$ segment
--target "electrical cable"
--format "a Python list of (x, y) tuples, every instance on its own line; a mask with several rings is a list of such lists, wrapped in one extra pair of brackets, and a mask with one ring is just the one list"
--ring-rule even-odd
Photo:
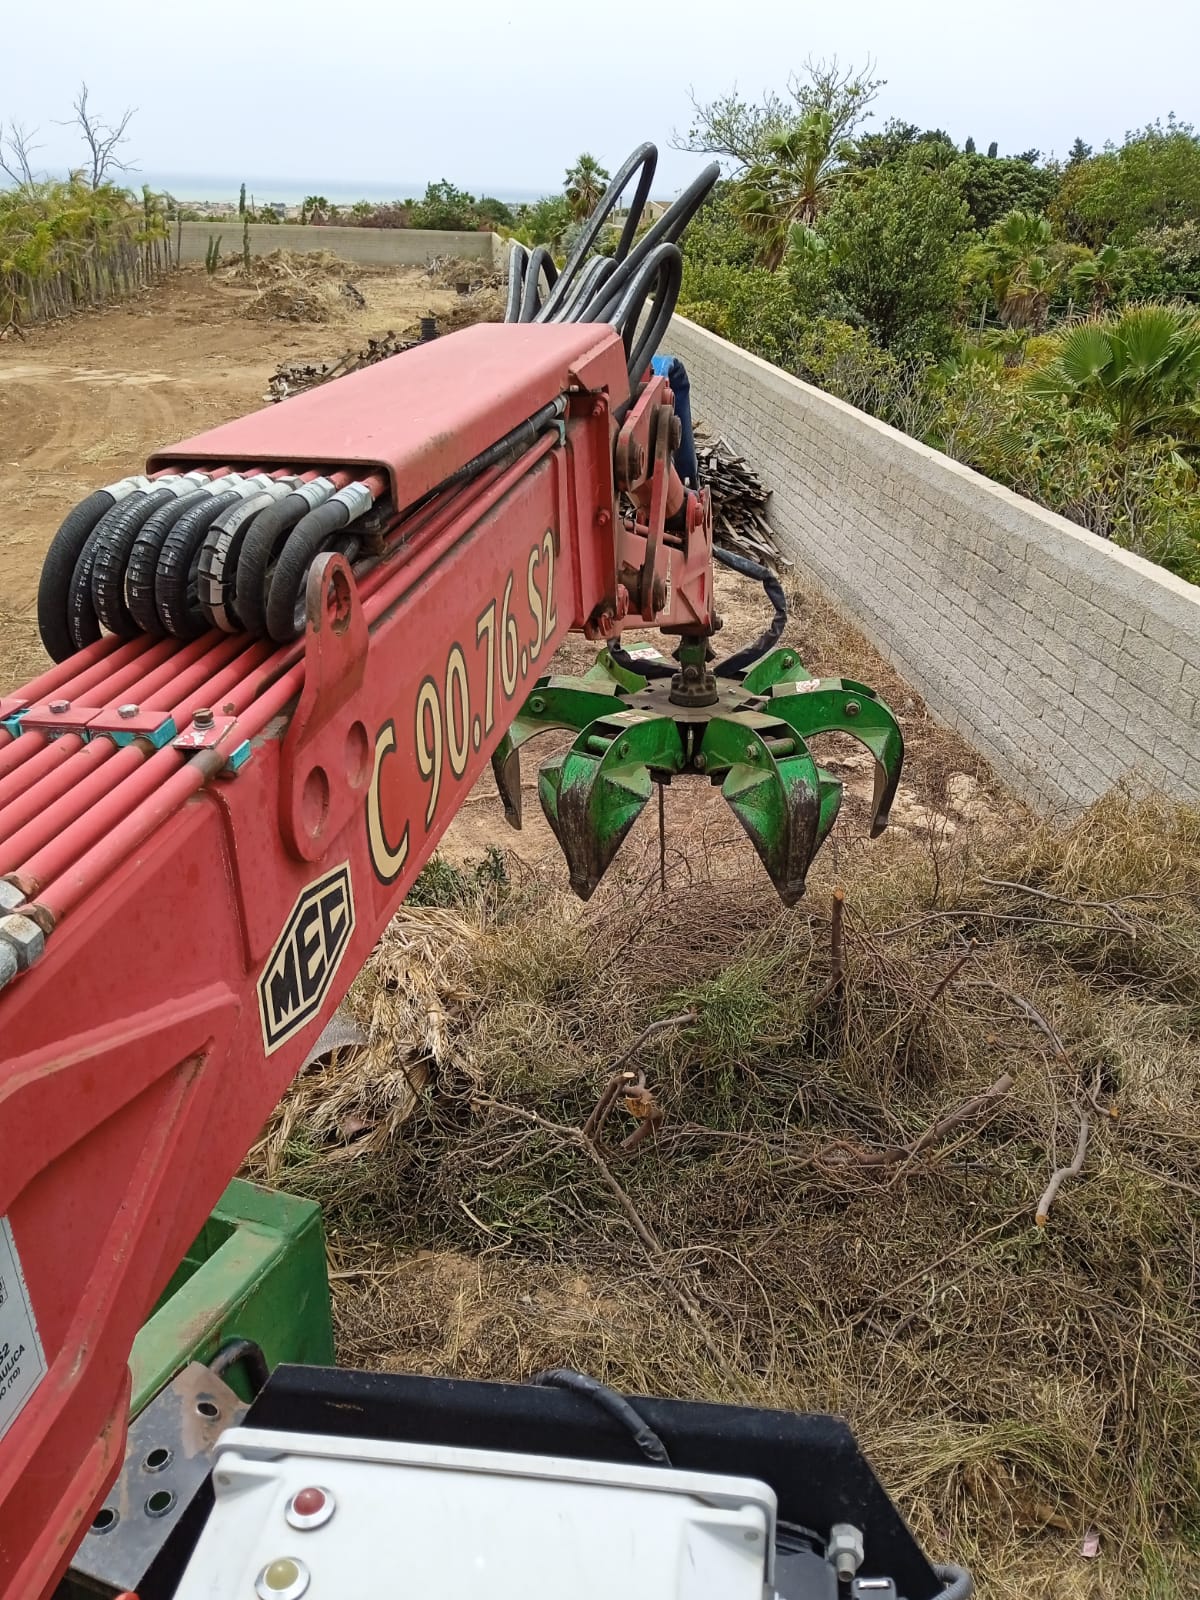
[(625, 1397), (597, 1380), (572, 1369), (548, 1369), (531, 1379), (532, 1385), (563, 1389), (593, 1401), (629, 1432), (644, 1457), (656, 1465), (671, 1467), (671, 1461), (663, 1441)]

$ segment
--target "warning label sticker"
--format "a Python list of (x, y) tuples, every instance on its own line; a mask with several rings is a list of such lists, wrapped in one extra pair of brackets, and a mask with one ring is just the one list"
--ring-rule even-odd
[(46, 1362), (8, 1219), (0, 1216), (0, 1439), (6, 1433), (46, 1374)]

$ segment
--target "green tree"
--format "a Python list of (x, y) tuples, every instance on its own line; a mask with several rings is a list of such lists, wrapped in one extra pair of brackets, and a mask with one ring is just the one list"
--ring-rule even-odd
[(476, 216), (482, 221), (508, 228), (513, 227), (514, 217), (512, 209), (505, 203), (495, 197), (485, 196), (479, 199), (475, 207)]
[(412, 206), (412, 226), (421, 229), (463, 231), (476, 231), (479, 226), (474, 197), (443, 178), (437, 183), (428, 183), (424, 198)]
[(772, 271), (782, 262), (791, 228), (797, 224), (813, 225), (828, 202), (842, 167), (833, 145), (833, 119), (826, 111), (814, 110), (806, 113), (790, 132), (771, 138), (765, 158), (751, 167), (737, 186), (737, 207), (744, 226), (760, 243), (760, 262)]
[(323, 219), (330, 209), (330, 203), (327, 198), (321, 195), (309, 195), (302, 201), (300, 219), (301, 223), (308, 224), (317, 216)]
[(1053, 230), (1047, 218), (1016, 210), (993, 225), (981, 243), (971, 251), (967, 265), (970, 277), (984, 284), (1002, 322), (1006, 327), (1034, 330), (1044, 327), (1052, 296), (1064, 274), (1064, 267), (1053, 251)]
[(1145, 229), (1171, 227), (1200, 219), (1200, 141), (1191, 125), (1169, 118), (1165, 126), (1157, 122), (1126, 138), (1122, 146), (1068, 166), (1050, 212), (1065, 236), (1096, 248), (1107, 240), (1126, 245)]
[(516, 231), (524, 243), (531, 245), (545, 244), (553, 249), (558, 248), (563, 237), (573, 220), (571, 209), (565, 195), (554, 195), (522, 207), (516, 218)]
[[(802, 250), (787, 264), (803, 310), (818, 312), (865, 327), (880, 344), (903, 356), (940, 356), (951, 346), (953, 314), (960, 295), (966, 253), (973, 236), (956, 168), (927, 169), (916, 158), (877, 169), (857, 183), (841, 185), (816, 232), (820, 250)], [(813, 294), (825, 289), (825, 307), (813, 305)], [(825, 266), (815, 266), (823, 252)]]
[(240, 187), (238, 206), (238, 211), (239, 215), (244, 216), (246, 212), (246, 184), (243, 182)]
[(744, 101), (735, 90), (705, 103), (692, 96), (692, 122), (685, 134), (674, 133), (671, 142), (677, 149), (719, 156), (734, 176), (769, 158), (771, 141), (789, 134), (797, 122), (813, 111), (825, 112), (832, 121), (832, 143), (835, 147), (853, 138), (886, 80), (873, 76), (874, 64), (868, 60), (865, 68), (842, 67), (835, 55), (830, 61), (808, 58), (801, 71), (789, 77), (786, 99), (770, 90), (757, 105)]
[(1082, 138), (1077, 136), (1073, 142), (1068, 157), (1067, 166), (1077, 165), (1090, 158), (1093, 152), (1092, 146), (1086, 143)]
[(577, 220), (583, 220), (592, 214), (603, 195), (611, 176), (590, 153), (584, 152), (577, 159), (575, 163), (565, 174), (564, 191), (573, 217)]
[(1112, 303), (1126, 298), (1135, 278), (1136, 266), (1133, 252), (1112, 244), (1106, 244), (1094, 254), (1086, 256), (1069, 269), (1067, 280), (1072, 297), (1080, 304), (1095, 312), (1100, 312)]
[(1030, 393), (1099, 411), (1114, 423), (1114, 444), (1120, 449), (1143, 437), (1167, 437), (1184, 446), (1200, 446), (1200, 316), (1188, 309), (1159, 304), (1130, 307), (1117, 316), (1074, 325), (1058, 335), (1052, 357), (1029, 381)]
[(958, 160), (963, 195), (976, 228), (982, 232), (1010, 212), (1016, 210), (1039, 212), (1044, 211), (1056, 191), (1057, 179), (1053, 172), (1016, 159), (983, 156), (965, 151)]
[(1148, 230), (1138, 236), (1133, 254), (1135, 261), (1135, 292), (1147, 297), (1174, 298), (1200, 301), (1200, 221), (1190, 221), (1171, 228)]
[(976, 145), (973, 137), (968, 136), (964, 144), (963, 150), (965, 155), (976, 155)]

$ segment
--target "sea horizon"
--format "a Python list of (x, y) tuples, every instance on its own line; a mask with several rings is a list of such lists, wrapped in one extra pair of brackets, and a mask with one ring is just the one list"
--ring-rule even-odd
[[(350, 180), (343, 178), (321, 178), (301, 179), (252, 175), (243, 178), (222, 174), (183, 174), (148, 169), (126, 173), (124, 182), (135, 190), (147, 183), (154, 191), (170, 193), (176, 200), (198, 202), (238, 201), (241, 184), (246, 184), (247, 200), (257, 206), (275, 204), (300, 205), (308, 195), (321, 195), (337, 205), (351, 204), (360, 199), (380, 203), (423, 197), (428, 183), (440, 179)], [(548, 191), (504, 185), (472, 187), (453, 178), (449, 180), (479, 198), (485, 195), (512, 205), (537, 201)]]

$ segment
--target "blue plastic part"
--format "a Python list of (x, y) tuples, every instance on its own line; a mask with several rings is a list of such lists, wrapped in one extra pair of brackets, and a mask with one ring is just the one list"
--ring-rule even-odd
[(227, 760), (224, 772), (235, 775), (250, 758), (252, 751), (250, 741), (242, 741), (231, 753)]
[(667, 378), (673, 393), (675, 414), (680, 420), (682, 436), (680, 445), (673, 455), (674, 465), (681, 479), (692, 487), (698, 487), (698, 465), (695, 446), (690, 400), (690, 382), (683, 362), (674, 356), (656, 354), (651, 363), (655, 375)]
[(21, 722), (27, 714), (28, 707), (0, 720), (0, 726), (14, 738), (18, 737), (22, 731)]
[(108, 729), (103, 732), (119, 747), (127, 746), (139, 739), (146, 739), (155, 750), (160, 749), (177, 737), (178, 733), (174, 718), (168, 717), (152, 732), (148, 733), (131, 730)]

